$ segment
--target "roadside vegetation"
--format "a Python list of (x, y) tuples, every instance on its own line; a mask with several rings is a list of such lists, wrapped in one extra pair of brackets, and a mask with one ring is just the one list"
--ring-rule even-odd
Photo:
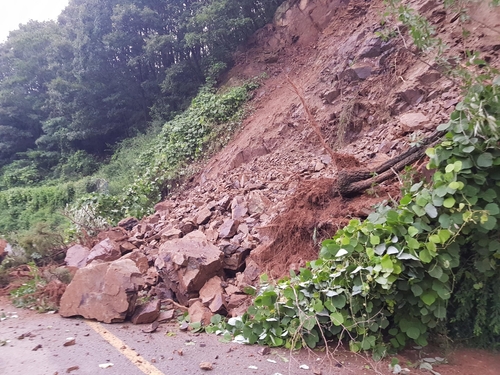
[(252, 34), (270, 20), (281, 1), (221, 0), (177, 2), (167, 1), (105, 0), (71, 1), (56, 22), (30, 22), (11, 32), (6, 42), (0, 45), (0, 211), (0, 234), (16, 247), (23, 248), (28, 259), (42, 264), (51, 258), (49, 248), (77, 239), (83, 230), (89, 235), (130, 215), (141, 217), (151, 212), (154, 205), (194, 170), (192, 163), (223, 144), (237, 128), (244, 113), (243, 106), (259, 79), (217, 92), (218, 79), (232, 64), (232, 52)]
[[(434, 32), (427, 20), (401, 1), (387, 1), (386, 25), (392, 37), (403, 37), (396, 25), (398, 20), (405, 26), (422, 58), (432, 58), (451, 78), (462, 82), (464, 96), (447, 122), (438, 126), (437, 130), (443, 134), (442, 142), (426, 150), (429, 161), (427, 168), (433, 172), (432, 181), (404, 181), (401, 200), (383, 203), (364, 221), (352, 220), (332, 238), (323, 242), (318, 259), (310, 262), (297, 274), (291, 271), (290, 276), (275, 282), (263, 276), (253, 304), (243, 316), (225, 321), (216, 315), (207, 331), (236, 337), (237, 341), (298, 349), (302, 347), (314, 348), (329, 341), (345, 341), (353, 352), (371, 351), (376, 359), (412, 344), (420, 347), (439, 337), (484, 348), (498, 348), (500, 340), (500, 249), (498, 221), (500, 217), (498, 198), (500, 194), (500, 72), (472, 53), (452, 68), (449, 63), (449, 56), (445, 56), (446, 47)], [(409, 170), (407, 176), (416, 175)]]

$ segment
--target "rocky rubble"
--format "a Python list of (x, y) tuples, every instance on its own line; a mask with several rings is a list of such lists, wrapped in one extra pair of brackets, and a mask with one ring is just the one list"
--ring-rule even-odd
[[(265, 72), (270, 78), (256, 92), (252, 104), (256, 110), (245, 122), (239, 135), (209, 162), (184, 190), (155, 205), (155, 213), (142, 219), (126, 218), (118, 226), (100, 234), (93, 248), (76, 245), (67, 251), (66, 264), (79, 269), (62, 299), (60, 312), (63, 316), (78, 315), (109, 322), (132, 317), (138, 296), (150, 300), (152, 305), (141, 305), (136, 311), (150, 310), (154, 311), (144, 322), (155, 316), (161, 321), (173, 317), (172, 309), (181, 308), (188, 311), (192, 321), (207, 323), (213, 313), (241, 316), (250, 302), (250, 297), (244, 293), (245, 287), (256, 283), (261, 270), (251, 255), (269, 242), (269, 229), (287, 208), (287, 202), (295, 196), (302, 181), (336, 178), (337, 168), (369, 168), (396, 156), (427, 135), (440, 123), (446, 120), (458, 101), (459, 91), (448, 78), (407, 50), (397, 38), (384, 41), (376, 34), (381, 30), (378, 16), (366, 16), (372, 2), (324, 2), (303, 0), (282, 5), (273, 23), (260, 30), (250, 39), (247, 50), (233, 69), (233, 75), (248, 78)], [(287, 77), (292, 77), (300, 88), (328, 143), (349, 157), (350, 163), (334, 165), (331, 157), (321, 146), (297, 97), (291, 93)], [(437, 5), (433, 2), (425, 2), (430, 13)], [(450, 31), (457, 27), (450, 22)], [(143, 319), (133, 318), (138, 324)]]

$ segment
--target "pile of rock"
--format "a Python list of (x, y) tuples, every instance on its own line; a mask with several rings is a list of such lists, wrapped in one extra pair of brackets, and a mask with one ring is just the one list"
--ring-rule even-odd
[[(251, 298), (244, 292), (244, 288), (256, 282), (260, 272), (254, 262), (246, 262), (249, 253), (261, 243), (258, 226), (270, 216), (265, 214), (273, 204), (263, 191), (265, 184), (246, 184), (244, 190), (207, 184), (211, 186), (198, 193), (195, 198), (175, 197), (156, 205), (154, 214), (139, 221), (134, 218), (124, 219), (114, 228), (99, 234), (96, 245), (90, 248), (77, 244), (68, 249), (65, 261), (68, 267), (76, 269), (75, 275), (62, 298), (59, 313), (66, 317), (78, 315), (108, 323), (123, 321), (129, 316), (133, 322), (149, 323), (158, 318), (161, 306), (169, 306), (173, 303), (187, 307), (192, 322), (200, 321), (207, 324), (214, 313), (234, 316), (241, 315), (249, 304)], [(137, 303), (138, 295), (153, 301), (145, 305)], [(159, 312), (144, 318), (144, 313), (137, 313), (143, 310)]]

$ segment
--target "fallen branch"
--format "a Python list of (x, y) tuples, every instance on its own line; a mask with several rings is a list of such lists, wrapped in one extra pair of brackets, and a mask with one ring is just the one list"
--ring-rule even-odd
[(374, 170), (361, 170), (349, 171), (343, 170), (338, 172), (337, 185), (338, 193), (344, 197), (351, 197), (360, 193), (374, 185), (385, 181), (394, 176), (394, 173), (402, 170), (407, 166), (413, 164), (425, 155), (425, 150), (430, 146), (436, 143), (443, 136), (444, 132), (436, 132), (427, 138), (418, 146), (410, 148), (405, 152), (379, 166)]

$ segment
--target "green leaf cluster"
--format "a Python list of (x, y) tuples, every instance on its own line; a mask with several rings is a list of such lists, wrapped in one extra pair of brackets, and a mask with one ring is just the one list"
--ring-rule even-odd
[(499, 208), (500, 184), (500, 153), (498, 133), (500, 122), (500, 106), (498, 101), (499, 79), (492, 77), (489, 84), (472, 88), (452, 114), (449, 122), (437, 128), (446, 133), (440, 144), (426, 151), (430, 159), (428, 168), (435, 171), (431, 183), (418, 182), (405, 189), (398, 205), (381, 204), (365, 221), (352, 220), (331, 239), (323, 241), (318, 260), (310, 262), (307, 267), (276, 283), (263, 285), (253, 304), (237, 325), (224, 327), (231, 333), (244, 336), (247, 342), (294, 348), (305, 346), (313, 348), (331, 339), (348, 340), (351, 351), (372, 350), (375, 357), (383, 356), (387, 350), (401, 349), (409, 342), (422, 346), (427, 345), (430, 333), (446, 328), (458, 337), (473, 337), (484, 345), (498, 343), (500, 338), (499, 287), (500, 249)]

